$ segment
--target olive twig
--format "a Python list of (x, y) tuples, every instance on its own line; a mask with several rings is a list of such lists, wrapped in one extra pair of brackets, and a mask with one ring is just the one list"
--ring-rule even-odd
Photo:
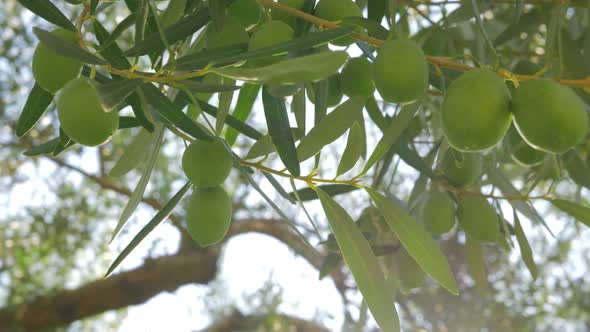
[(498, 200), (515, 201), (543, 200), (550, 200), (551, 198), (550, 194), (548, 193), (541, 195), (536, 196), (522, 195), (507, 195), (503, 196), (490, 194), (484, 194), (480, 192), (467, 190), (466, 188), (456, 187), (448, 183), (447, 181), (439, 179), (437, 181), (440, 186), (445, 190), (459, 195), (476, 196), (485, 198), (489, 198)]
[[(263, 6), (269, 8), (276, 9), (300, 18), (317, 25), (326, 28), (337, 28), (340, 26), (335, 23), (304, 12), (295, 8), (270, 0), (256, 0)], [(438, 67), (443, 67), (453, 69), (460, 71), (470, 71), (478, 68), (472, 66), (456, 62), (447, 57), (441, 57), (426, 55), (426, 60)], [(557, 82), (563, 85), (580, 88), (590, 88), (590, 77), (575, 80), (563, 79), (556, 79)], [(501, 76), (508, 79), (515, 77), (520, 81), (524, 81), (538, 78), (538, 75), (517, 75), (506, 69), (499, 68), (495, 71)], [(358, 40), (364, 41), (370, 44), (379, 47), (386, 42), (383, 40), (354, 32), (350, 35)], [(554, 1), (539, 1), (539, 3), (554, 3)]]

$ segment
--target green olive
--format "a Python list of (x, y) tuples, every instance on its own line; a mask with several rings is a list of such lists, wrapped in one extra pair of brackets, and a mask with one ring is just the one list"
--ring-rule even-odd
[(441, 166), (442, 171), (452, 185), (459, 187), (467, 186), (473, 183), (481, 176), (482, 170), (482, 156), (477, 153), (461, 153), (455, 150), (449, 149), (443, 158)]
[[(258, 27), (252, 36), (249, 42), (249, 50), (254, 50), (270, 46), (291, 40), (293, 37), (294, 31), (289, 25), (281, 21), (275, 20), (264, 23)], [(267, 56), (259, 58), (249, 59), (249, 64), (256, 67), (259, 66), (269, 65), (277, 62), (284, 58), (285, 54), (281, 54), (283, 55)]]
[(385, 44), (379, 48), (378, 53), (373, 65), (373, 74), (375, 87), (384, 100), (393, 103), (407, 103), (412, 102), (422, 97), (427, 90), (429, 83), (428, 65), (424, 54), (422, 50), (415, 42), (408, 39), (396, 39), (385, 42)]
[[(339, 21), (348, 17), (362, 17), (362, 12), (359, 6), (352, 0), (320, 0), (317, 4), (315, 10), (315, 15), (323, 19), (330, 21)], [(339, 46), (347, 46), (353, 43), (354, 39), (348, 36), (336, 39), (330, 43)]]
[(65, 85), (58, 94), (56, 104), (61, 127), (68, 136), (77, 143), (87, 146), (97, 146), (102, 144), (109, 140), (118, 127), (119, 118), (116, 111), (106, 112), (100, 102), (98, 93), (94, 83), (85, 77), (80, 77), (72, 80)]
[(196, 140), (189, 145), (184, 151), (182, 159), (182, 167), (186, 175), (194, 186), (199, 187), (214, 187), (223, 183), (230, 173), (232, 166), (232, 159), (229, 153), (225, 148), (222, 142), (218, 140), (210, 141)]
[(420, 220), (425, 226), (428, 231), (435, 235), (443, 234), (449, 232), (455, 224), (455, 208), (453, 199), (446, 192), (442, 192), (434, 189), (433, 191), (428, 193), (424, 201), (420, 206), (419, 217)]
[(237, 17), (226, 15), (224, 21), (221, 31), (217, 31), (215, 27), (211, 24), (207, 27), (206, 36), (206, 44), (208, 49), (212, 49), (230, 46), (240, 44), (247, 44), (249, 40), (249, 37), (244, 26)]
[(255, 0), (239, 0), (233, 2), (227, 9), (229, 15), (233, 16), (239, 19), (241, 24), (248, 30), (249, 30), (256, 26), (261, 20), (264, 13), (262, 6)]
[(482, 242), (493, 242), (497, 241), (500, 235), (500, 232), (498, 216), (494, 208), (485, 198), (477, 196), (464, 196), (459, 200), (458, 217), (459, 225), (468, 235)]
[[(32, 68), (33, 75), (38, 84), (47, 91), (53, 94), (57, 93), (66, 83), (78, 77), (81, 71), (82, 66), (81, 62), (61, 55), (48, 48), (40, 42), (35, 50), (33, 57)], [(57, 29), (50, 32), (54, 35), (68, 41), (75, 42), (76, 40), (75, 33), (71, 31), (63, 29)]]
[(492, 71), (485, 69), (479, 69), (464, 73), (449, 86), (442, 107), (442, 127), (449, 144), (458, 150), (466, 152), (484, 151), (493, 147), (502, 139), (508, 130), (511, 122), (511, 114), (509, 109), (510, 101), (510, 94), (502, 78)]
[(450, 35), (450, 31), (444, 30), (435, 26), (427, 40), (424, 42), (423, 47), (424, 53), (433, 56), (448, 57), (450, 54), (449, 49)]
[(327, 102), (327, 106), (332, 107), (338, 105), (342, 99), (343, 95), (341, 74), (334, 74), (328, 78), (328, 85)]
[(232, 217), (232, 202), (226, 191), (221, 186), (209, 188), (195, 188), (186, 205), (186, 223), (188, 232), (195, 242), (202, 247), (210, 246), (219, 242), (223, 239), (229, 229)]
[(517, 163), (522, 166), (528, 167), (542, 164), (546, 156), (545, 152), (537, 150), (530, 146), (523, 140), (518, 132), (514, 126), (512, 125), (505, 138), (506, 145), (508, 150), (511, 154), (512, 159)]
[[(284, 22), (294, 29), (295, 29), (296, 25), (296, 17), (291, 14), (285, 12), (280, 10), (272, 10), (271, 12), (273, 20), (279, 20)], [(278, 3), (291, 7), (298, 10), (302, 9), (305, 3), (305, 0), (279, 0)]]
[(545, 79), (534, 79), (522, 82), (516, 90), (512, 103), (512, 111), (514, 115), (515, 123), (519, 133), (528, 144), (537, 149), (548, 152), (561, 154), (567, 151), (579, 143), (586, 135), (588, 131), (588, 117), (583, 103), (571, 88), (561, 85), (553, 80)]
[(356, 57), (358, 58), (353, 58), (348, 61), (342, 70), (341, 77), (341, 84), (343, 93), (349, 96), (361, 95), (362, 96), (368, 96), (372, 95), (375, 89), (373, 81), (373, 64), (363, 57)]

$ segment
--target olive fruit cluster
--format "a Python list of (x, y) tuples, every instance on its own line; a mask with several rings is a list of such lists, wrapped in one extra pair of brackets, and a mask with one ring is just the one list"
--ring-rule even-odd
[(223, 239), (229, 228), (232, 216), (232, 205), (231, 198), (221, 186), (228, 176), (232, 166), (232, 158), (221, 141), (217, 139), (209, 142), (201, 140), (194, 141), (185, 149), (182, 159), (182, 168), (192, 184), (196, 187), (186, 205), (186, 223), (188, 232), (195, 242), (203, 247), (209, 246), (218, 243)]
[(446, 192), (440, 191), (434, 189), (426, 193), (426, 195), (418, 208), (418, 219), (425, 227), (428, 231), (434, 235), (440, 235), (448, 232), (454, 227), (456, 218), (460, 227), (467, 235), (481, 242), (494, 242), (498, 240), (500, 236), (500, 226), (498, 216), (493, 206), (483, 196), (469, 195), (462, 195), (457, 198), (458, 208), (455, 208), (455, 202), (451, 196)]
[[(32, 65), (33, 75), (37, 83), (40, 87), (53, 94), (57, 94), (56, 103), (61, 128), (73, 141), (86, 146), (98, 146), (108, 141), (118, 127), (119, 118), (117, 112), (112, 112), (105, 110), (100, 101), (99, 95), (94, 82), (84, 77), (79, 77), (83, 63), (76, 60), (62, 56), (42, 44), (38, 44), (34, 52)], [(54, 35), (67, 41), (76, 42), (75, 32), (63, 29), (57, 29), (50, 32)]]
[[(449, 144), (455, 149), (465, 152), (478, 152), (487, 150), (495, 146), (507, 133), (513, 118), (519, 135), (525, 143), (536, 150), (560, 154), (565, 152), (577, 145), (585, 136), (588, 130), (588, 116), (581, 101), (573, 90), (548, 79), (540, 78), (524, 81), (514, 91), (512, 97), (502, 78), (492, 71), (485, 69), (477, 69), (465, 73), (453, 82), (449, 87), (442, 106), (442, 125)], [(543, 156), (523, 146), (513, 133), (507, 140), (510, 145), (516, 145), (515, 158), (528, 165), (538, 164)]]
[(428, 87), (428, 67), (425, 56), (420, 47), (414, 42), (408, 39), (397, 39), (386, 42), (379, 50), (373, 63), (363, 57), (351, 58), (345, 65), (340, 74), (333, 75), (328, 80), (328, 106), (334, 106), (340, 102), (343, 94), (350, 96), (361, 96), (370, 97), (376, 89), (383, 99), (389, 102), (401, 104), (414, 102), (424, 95)]

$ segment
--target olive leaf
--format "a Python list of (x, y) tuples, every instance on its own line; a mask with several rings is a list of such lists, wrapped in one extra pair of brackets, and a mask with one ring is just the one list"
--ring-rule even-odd
[(374, 254), (370, 245), (348, 213), (327, 194), (316, 187), (316, 191), (327, 217), (329, 224), (338, 244), (343, 258), (350, 270), (364, 299), (375, 319), (383, 331), (400, 331), (399, 320), (393, 301), (393, 290), (387, 282), (376, 256)]
[(113, 241), (118, 235), (141, 201), (155, 165), (165, 131), (164, 126), (159, 124), (154, 133), (149, 136), (151, 136), (149, 141), (144, 143), (149, 146), (150, 153), (147, 157), (146, 165), (141, 176), (124, 209), (120, 217), (110, 240), (109, 243)]
[(264, 112), (269, 133), (270, 138), (278, 153), (282, 161), (293, 176), (300, 176), (300, 167), (293, 136), (291, 133), (287, 111), (283, 100), (269, 94), (266, 88), (263, 88), (262, 96), (264, 108)]
[(66, 40), (54, 35), (50, 32), (34, 26), (33, 32), (43, 44), (52, 51), (65, 57), (81, 61), (82, 63), (101, 65), (107, 65), (108, 63), (104, 60), (82, 49), (77, 43)]
[(212, 68), (211, 72), (237, 80), (251, 82), (255, 82), (277, 84), (293, 84), (317, 81), (327, 77), (337, 72), (340, 67), (345, 63), (348, 58), (348, 54), (343, 51), (329, 51), (316, 54), (283, 60), (283, 61), (262, 67), (252, 68), (235, 68), (231, 67), (225, 68)]
[(18, 138), (22, 137), (33, 128), (44, 114), (53, 99), (53, 95), (42, 88), (36, 83), (35, 83), (27, 98), (25, 105), (22, 110), (16, 125), (16, 134)]
[(489, 288), (485, 264), (485, 256), (480, 242), (474, 239), (467, 235), (465, 246), (467, 266), (470, 274), (475, 281), (477, 287), (480, 292), (485, 293), (489, 291)]
[(35, 14), (49, 22), (68, 30), (75, 31), (75, 27), (73, 23), (50, 1), (28, 0), (18, 0), (19, 3), (28, 9)]
[(409, 254), (413, 257), (420, 267), (442, 286), (453, 294), (459, 294), (458, 286), (447, 259), (431, 236), (426, 230), (423, 225), (410, 216), (407, 211), (391, 200), (379, 193), (369, 188), (365, 187), (365, 189), (372, 199), (387, 223), (392, 232), (396, 235)]
[(158, 212), (137, 234), (110, 265), (105, 275), (105, 278), (111, 275), (112, 273), (120, 264), (137, 246), (140, 242), (148, 236), (155, 227), (159, 225), (162, 221), (166, 220), (176, 206), (185, 195), (192, 185), (188, 181)]
[(514, 229), (515, 235), (516, 235), (522, 258), (534, 281), (538, 275), (538, 269), (533, 257), (533, 253), (529, 243), (519, 220), (516, 210), (513, 211)]
[(590, 208), (573, 202), (561, 199), (552, 199), (550, 203), (560, 210), (572, 216), (585, 225), (590, 226)]
[(404, 106), (396, 117), (391, 122), (391, 123), (384, 132), (382, 137), (373, 151), (359, 175), (363, 175), (367, 173), (374, 164), (381, 159), (381, 158), (399, 138), (405, 130), (421, 105), (420, 101)]
[(362, 111), (364, 103), (364, 97), (359, 96), (355, 96), (341, 104), (312, 128), (308, 134), (301, 139), (297, 149), (298, 157), (300, 161), (304, 161), (319, 153), (324, 146), (333, 142), (345, 133), (352, 126), (354, 122), (358, 120)]
[(125, 149), (119, 160), (115, 164), (109, 173), (109, 176), (114, 177), (119, 177), (124, 175), (135, 168), (146, 159), (146, 157), (152, 145), (145, 143), (151, 142), (154, 134), (144, 130), (140, 130)]
[(350, 128), (347, 141), (346, 147), (343, 153), (339, 164), (337, 170), (337, 177), (351, 169), (356, 163), (359, 159), (361, 155), (362, 145), (363, 140), (362, 135), (361, 128), (358, 122), (354, 122), (353, 126)]
[[(241, 121), (245, 121), (249, 116), (252, 112), (254, 103), (259, 93), (260, 89), (260, 85), (256, 84), (244, 84), (241, 88), (238, 97), (232, 116)], [(225, 137), (226, 141), (230, 146), (234, 144), (237, 138), (238, 132), (236, 129), (230, 127), (227, 129)]]

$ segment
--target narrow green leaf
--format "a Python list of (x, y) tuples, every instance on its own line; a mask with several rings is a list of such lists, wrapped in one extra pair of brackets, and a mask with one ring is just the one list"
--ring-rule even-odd
[(262, 171), (262, 174), (282, 197), (286, 199), (292, 204), (296, 204), (296, 202), (286, 191), (282, 186), (276, 179), (272, 174)]
[(489, 288), (485, 263), (485, 256), (483, 250), (479, 241), (475, 240), (468, 236), (465, 243), (466, 257), (467, 267), (470, 274), (474, 280), (477, 288), (482, 293), (487, 293), (489, 290)]
[(53, 95), (43, 89), (36, 83), (35, 84), (29, 94), (27, 100), (16, 125), (16, 134), (18, 138), (22, 137), (32, 129), (43, 115), (53, 100)]
[(310, 55), (288, 59), (271, 65), (255, 68), (235, 68), (231, 67), (225, 68), (214, 68), (210, 71), (220, 75), (238, 80), (253, 82), (269, 83), (274, 84), (292, 84), (316, 81), (327, 77), (337, 72), (348, 59), (348, 54), (344, 51), (328, 51)]
[(507, 26), (505, 30), (500, 33), (494, 40), (493, 42), (496, 47), (502, 45), (507, 42), (511, 40), (520, 36), (522, 32), (525, 32), (537, 27), (540, 24), (545, 21), (546, 16), (541, 8), (533, 8), (528, 12), (521, 16), (518, 22), (514, 22)]
[(75, 27), (73, 23), (50, 1), (46, 0), (42, 1), (36, 0), (18, 0), (19, 3), (25, 7), (38, 16), (46, 20), (51, 23), (68, 30), (75, 31)]
[(300, 89), (293, 97), (291, 106), (291, 110), (294, 114), (296, 119), (297, 126), (302, 132), (306, 133), (306, 104), (305, 89)]
[(524, 0), (516, 0), (515, 13), (514, 23), (518, 24), (520, 20), (520, 16), (521, 17), (524, 5)]
[(590, 226), (590, 208), (586, 206), (581, 205), (577, 203), (561, 199), (554, 199), (549, 202), (556, 207), (562, 211), (572, 216), (585, 225)]
[(383, 113), (379, 107), (374, 97), (369, 97), (365, 103), (365, 107), (370, 118), (377, 126), (383, 132), (385, 132), (389, 125), (386, 119), (383, 115)]
[[(109, 47), (100, 47), (99, 53), (114, 67), (120, 69), (128, 69), (132, 67), (129, 62), (121, 50), (116, 43), (112, 43)], [(93, 26), (95, 33), (97, 39), (102, 46), (104, 43), (110, 36), (110, 34), (98, 20), (93, 20)], [(117, 76), (112, 77), (115, 79)], [(119, 78), (123, 79), (122, 77)]]
[(105, 274), (105, 278), (111, 275), (112, 273), (120, 264), (137, 246), (140, 242), (148, 236), (155, 227), (159, 225), (162, 221), (166, 220), (173, 210), (191, 187), (190, 182), (187, 182), (156, 214), (138, 233), (123, 250), (112, 263)]
[[(116, 68), (123, 69), (127, 69), (131, 68), (131, 65), (117, 44), (113, 43), (107, 46), (107, 42), (112, 36), (98, 20), (93, 20), (93, 25), (96, 37), (102, 47), (99, 50), (100, 54), (112, 65)], [(140, 99), (137, 93), (133, 92), (125, 98), (125, 102), (132, 107), (136, 120), (140, 122), (141, 126), (150, 132), (154, 131), (153, 125), (147, 118)], [(112, 74), (113, 80), (124, 80), (125, 78)], [(110, 82), (102, 84), (110, 84)]]
[[(254, 173), (248, 170), (250, 169), (245, 167), (239, 162), (239, 160), (235, 154), (231, 154), (232, 158), (234, 159), (234, 163), (243, 176), (245, 176), (248, 181), (252, 186), (263, 198), (279, 215), (282, 219), (281, 220), (287, 223), (289, 227), (293, 230), (306, 246), (313, 252), (319, 254), (315, 249), (309, 242), (305, 236), (299, 231), (296, 224), (277, 206), (273, 200), (269, 198), (266, 194), (260, 187), (256, 181), (252, 178), (251, 173)], [(232, 149), (229, 146), (225, 146), (229, 153)]]
[(331, 253), (326, 256), (325, 256), (321, 266), (320, 265), (319, 274), (319, 279), (321, 280), (326, 276), (330, 274), (338, 265), (340, 265), (342, 258), (339, 254)]
[(183, 113), (181, 108), (177, 108), (175, 104), (170, 101), (167, 96), (162, 93), (158, 88), (151, 84), (145, 84), (140, 87), (147, 102), (153, 106), (154, 110), (164, 117), (164, 118), (177, 127), (195, 138), (209, 141), (213, 138), (201, 128), (184, 113)]
[(311, 33), (305, 36), (293, 39), (289, 41), (258, 49), (245, 52), (248, 47), (238, 46), (226, 47), (215, 50), (206, 50), (196, 53), (187, 55), (177, 59), (176, 68), (179, 70), (194, 70), (199, 69), (210, 63), (220, 65), (231, 64), (255, 58), (284, 54), (295, 51), (299, 51), (317, 47), (328, 43), (333, 40), (349, 34), (355, 29), (351, 26), (346, 26), (327, 30), (320, 32)]
[[(276, 150), (269, 135), (265, 135), (257, 140), (252, 146), (245, 157), (245, 159), (252, 159), (268, 155), (276, 152)], [(303, 136), (303, 132), (297, 128), (291, 128), (291, 132), (295, 141), (297, 141)]]
[[(138, 1), (138, 6), (133, 12), (137, 13), (136, 17), (135, 26), (135, 41), (136, 45), (144, 40), (145, 33), (148, 20), (148, 17), (150, 13), (148, 2), (144, 0), (140, 0), (142, 1)], [(131, 56), (131, 55), (125, 54)], [(129, 2), (128, 5), (129, 7)]]
[(106, 84), (96, 84), (96, 87), (100, 101), (105, 111), (111, 111), (124, 101), (130, 94), (134, 93), (137, 88), (144, 84), (143, 80), (139, 79), (125, 79), (123, 80), (119, 80)]
[(270, 95), (265, 88), (263, 88), (262, 97), (264, 108), (264, 112), (269, 133), (272, 141), (275, 146), (280, 158), (292, 175), (296, 176), (300, 176), (300, 168), (293, 136), (291, 133), (287, 111), (283, 100)]
[(171, 25), (176, 22), (184, 16), (186, 4), (187, 0), (177, 0), (173, 1), (170, 1), (167, 7), (161, 16), (160, 20), (163, 26), (167, 27)]
[[(227, 125), (235, 129), (246, 136), (256, 140), (263, 136), (263, 134), (259, 132), (254, 128), (250, 126), (242, 121), (231, 115), (228, 115), (225, 120)], [(177, 107), (182, 108), (188, 104), (191, 104), (192, 102), (190, 98), (184, 91), (180, 91), (177, 95), (177, 97), (174, 102)], [(217, 108), (203, 101), (197, 100), (202, 111), (214, 117), (217, 117)]]
[(349, 268), (364, 299), (375, 320), (383, 331), (391, 332), (400, 331), (399, 320), (393, 301), (393, 289), (388, 285), (379, 263), (368, 242), (347, 212), (328, 195), (320, 189), (316, 189), (318, 195), (332, 231), (336, 239), (344, 260)]
[(207, 0), (208, 5), (209, 15), (211, 18), (214, 27), (216, 31), (221, 31), (224, 23), (225, 14), (226, 10), (225, 5), (225, 0)]
[(380, 24), (382, 20), (385, 14), (385, 13), (387, 6), (387, 1), (385, 0), (370, 0), (372, 1), (367, 1), (367, 4), (368, 18)]
[(145, 129), (150, 132), (154, 132), (154, 126), (145, 114), (144, 107), (140, 98), (138, 92), (136, 92), (127, 97), (126, 102), (131, 106), (136, 119), (141, 125)]
[(107, 38), (102, 41), (100, 46), (98, 49), (99, 52), (108, 47), (112, 44), (129, 28), (135, 23), (136, 17), (134, 13), (131, 13), (118, 24), (109, 35)]
[(53, 51), (65, 57), (66, 57), (81, 61), (88, 64), (105, 65), (109, 63), (81, 48), (77, 43), (65, 40), (47, 31), (34, 26), (33, 31), (40, 41), (40, 42)]
[[(260, 85), (256, 84), (245, 84), (241, 87), (235, 109), (232, 114), (235, 118), (241, 121), (246, 121), (251, 113), (252, 112), (254, 103), (259, 93), (260, 89)], [(236, 129), (230, 127), (227, 130), (225, 137), (227, 143), (231, 146), (234, 144), (237, 138), (238, 132)]]
[(264, 156), (276, 151), (272, 142), (270, 135), (265, 135), (257, 140), (252, 146), (246, 155), (244, 159), (254, 159), (259, 157)]
[[(241, 43), (212, 49), (203, 49), (187, 55), (180, 57), (176, 60), (175, 66), (176, 70), (183, 71), (189, 71), (201, 69), (207, 65), (212, 64), (214, 61), (227, 58), (232, 59), (230, 58), (239, 54), (244, 54), (248, 49), (248, 43)], [(171, 67), (172, 64), (163, 67), (166, 68)]]
[(429, 178), (433, 178), (434, 174), (432, 170), (425, 162), (415, 150), (409, 148), (408, 144), (407, 139), (397, 141), (392, 147), (394, 151), (404, 162)]
[[(208, 11), (199, 10), (194, 13), (183, 18), (165, 29), (164, 34), (169, 44), (171, 45), (192, 35), (203, 27), (209, 22), (210, 18)], [(159, 52), (164, 50), (165, 46), (162, 40), (159, 32), (154, 32), (139, 42), (138, 42), (130, 49), (124, 53), (128, 56), (139, 56), (154, 52)]]
[[(225, 121), (230, 109), (234, 94), (232, 89), (232, 91), (226, 91), (218, 94), (219, 101), (218, 106), (218, 113), (216, 119), (216, 123), (215, 128), (217, 133), (221, 134)], [(222, 78), (223, 84), (231, 86), (235, 84), (234, 80), (226, 78)]]
[[(327, 184), (325, 185), (316, 186), (319, 188), (330, 196), (335, 196), (351, 192), (359, 188), (349, 185), (343, 184)], [(296, 195), (294, 192), (288, 194), (295, 198), (298, 195), (302, 202), (309, 201), (318, 199), (317, 193), (312, 188), (306, 187), (298, 190)]]
[(34, 146), (30, 148), (23, 153), (26, 156), (32, 157), (35, 156), (51, 154), (59, 143), (60, 140), (58, 136), (46, 142), (36, 146)]
[(362, 144), (363, 140), (362, 135), (361, 128), (358, 122), (354, 122), (354, 123), (349, 132), (347, 140), (347, 144), (345, 149), (343, 153), (339, 164), (337, 170), (337, 176), (343, 174), (352, 168), (356, 163), (359, 159), (361, 155)]
[(76, 144), (76, 142), (70, 139), (68, 135), (64, 132), (62, 128), (60, 126), (60, 134), (58, 143), (56, 144), (54, 149), (52, 152), (52, 156), (55, 157), (59, 156), (59, 155), (70, 147)]
[[(504, 195), (509, 196), (522, 196), (522, 194), (511, 184), (509, 180), (504, 177), (497, 169), (489, 167), (486, 172), (489, 178), (491, 183), (497, 187)], [(508, 200), (509, 204), (533, 222), (541, 223), (554, 238), (554, 235), (546, 223), (533, 206), (530, 205), (527, 201), (521, 200)]]
[(135, 189), (131, 195), (121, 215), (109, 242), (110, 244), (120, 232), (141, 201), (153, 170), (158, 156), (165, 130), (163, 125), (160, 124), (152, 135), (150, 141), (144, 143), (149, 146), (150, 153), (147, 157), (146, 166)]
[(572, 151), (565, 157), (565, 162), (566, 168), (568, 172), (569, 177), (577, 184), (586, 188), (590, 188), (590, 173), (588, 168), (578, 154)]
[(411, 255), (421, 268), (443, 287), (453, 294), (458, 295), (459, 291), (458, 286), (447, 259), (443, 252), (439, 248), (437, 243), (425, 229), (423, 225), (410, 216), (405, 210), (384, 196), (369, 188), (364, 188), (369, 194), (390, 228), (396, 235), (409, 254)]
[(343, 19), (342, 22), (348, 24), (359, 26), (364, 28), (368, 31), (369, 36), (381, 39), (387, 39), (389, 31), (380, 24), (380, 22), (376, 22), (372, 20), (359, 16), (349, 17)]
[(312, 128), (308, 134), (301, 139), (297, 149), (297, 153), (300, 161), (304, 161), (314, 156), (325, 146), (333, 142), (345, 133), (359, 118), (363, 108), (365, 98), (360, 96), (355, 96), (342, 103)]
[(119, 119), (119, 124), (118, 129), (124, 129), (133, 128), (141, 126), (141, 122), (135, 117), (127, 116), (120, 116)]
[(496, 51), (494, 45), (487, 32), (487, 30), (481, 17), (482, 14), (479, 7), (479, 0), (471, 0), (472, 5), (474, 13), (474, 17), (482, 35), (486, 43), (490, 49), (490, 50), (496, 59), (497, 60), (498, 55), (497, 57)]
[(151, 147), (147, 142), (151, 142), (154, 134), (144, 130), (140, 130), (125, 149), (119, 160), (115, 164), (109, 173), (109, 176), (114, 177), (119, 177), (124, 175), (135, 168), (146, 159)]
[(514, 211), (514, 230), (519, 246), (522, 258), (534, 281), (538, 275), (538, 269), (533, 257), (533, 253), (527, 238), (522, 227), (519, 219), (515, 210)]
[(404, 106), (396, 117), (392, 121), (385, 131), (382, 137), (367, 161), (359, 176), (367, 173), (376, 162), (380, 160), (387, 151), (401, 136), (418, 110), (421, 104), (420, 101)]
[(181, 81), (169, 84), (174, 87), (177, 83), (183, 85), (187, 88), (192, 92), (199, 93), (209, 93), (228, 92), (232, 92), (241, 88), (241, 87), (236, 85), (230, 84), (213, 84), (205, 83), (193, 80), (179, 80)]

